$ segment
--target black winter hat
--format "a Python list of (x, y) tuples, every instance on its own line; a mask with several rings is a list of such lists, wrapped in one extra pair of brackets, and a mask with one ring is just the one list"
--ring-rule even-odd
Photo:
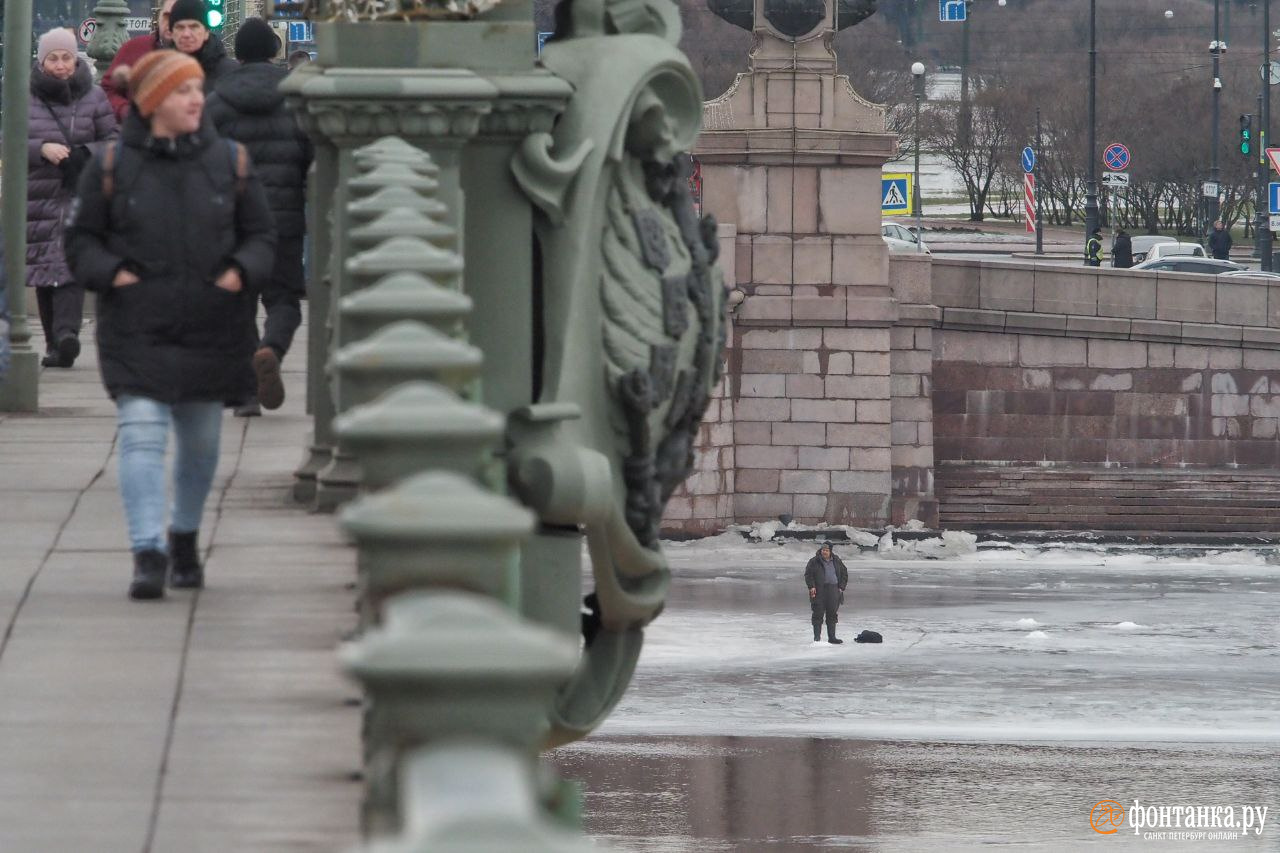
[(276, 57), (281, 47), (280, 39), (265, 20), (256, 16), (245, 20), (237, 31), (234, 41), (235, 57), (243, 63), (270, 61)]
[(208, 27), (207, 8), (203, 0), (176, 0), (170, 12), (169, 18), (171, 27), (184, 20), (194, 20), (204, 26)]

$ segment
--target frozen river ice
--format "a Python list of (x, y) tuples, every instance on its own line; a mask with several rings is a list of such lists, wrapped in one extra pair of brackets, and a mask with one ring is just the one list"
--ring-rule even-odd
[[(750, 544), (730, 534), (708, 541), (666, 544), (675, 572), (668, 609), (649, 629), (639, 669), (625, 700), (595, 739), (557, 753), (568, 775), (586, 781), (589, 825), (623, 850), (958, 849), (996, 844), (1056, 850), (1093, 842), (1124, 843), (1088, 829), (1089, 806), (1100, 799), (1172, 804), (1259, 803), (1280, 817), (1280, 548), (1202, 549), (973, 545), (959, 536), (946, 543), (902, 543), (884, 551), (837, 548), (851, 572), (840, 632), (847, 641), (865, 627), (884, 634), (883, 645), (812, 643), (802, 570), (815, 545), (805, 542)], [(1280, 851), (1280, 826), (1236, 845)]]

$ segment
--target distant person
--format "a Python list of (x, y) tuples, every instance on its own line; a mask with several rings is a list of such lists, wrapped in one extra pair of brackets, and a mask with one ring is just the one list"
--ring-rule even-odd
[(1133, 267), (1132, 242), (1131, 237), (1125, 229), (1121, 228), (1116, 232), (1112, 247), (1112, 267), (1126, 269)]
[(122, 123), (129, 107), (129, 98), (120, 83), (120, 69), (132, 66), (147, 53), (153, 50), (171, 46), (171, 35), (169, 19), (170, 12), (176, 0), (164, 0), (158, 11), (154, 26), (151, 32), (131, 38), (120, 47), (102, 79), (101, 84), (109, 99), (118, 122)]
[(306, 176), (313, 156), (311, 144), (279, 87), (290, 71), (271, 62), (280, 51), (281, 41), (265, 20), (256, 17), (245, 20), (234, 38), (235, 53), (242, 65), (219, 80), (206, 108), (218, 133), (246, 145), (267, 195), (277, 230), (276, 259), (271, 279), (263, 284), (262, 299), (266, 315), (261, 345), (252, 357), (257, 383), (257, 400), (247, 402), (235, 412), (243, 417), (261, 414), (260, 406), (269, 410), (281, 407), (285, 394), (280, 372), (282, 362), (301, 323), (301, 300), (307, 294), (303, 264), (303, 242), (306, 230), (305, 197)]
[(1090, 234), (1086, 242), (1085, 257), (1085, 266), (1100, 267), (1102, 259), (1102, 249), (1101, 228), (1095, 228)]
[(1232, 238), (1223, 221), (1219, 220), (1214, 222), (1213, 230), (1208, 239), (1208, 247), (1213, 258), (1221, 260), (1229, 260), (1229, 254), (1233, 244)]
[(208, 10), (204, 0), (177, 0), (171, 6), (169, 14), (169, 24), (172, 48), (197, 60), (204, 73), (204, 94), (211, 93), (218, 80), (238, 67), (236, 62), (228, 55), (221, 39), (213, 36), (207, 26)]
[(117, 135), (117, 124), (106, 94), (94, 84), (89, 64), (78, 58), (76, 37), (69, 29), (57, 28), (44, 33), (37, 42), (36, 63), (31, 73), (28, 133), (29, 171), (27, 191), (27, 286), (34, 288), (45, 344), (44, 367), (71, 368), (79, 354), (85, 289), (69, 271), (63, 247), (64, 225), (81, 173), (97, 149)]
[(304, 50), (295, 50), (288, 56), (288, 67), (290, 71), (294, 70), (301, 65), (311, 62), (311, 58), (310, 53)]
[[(193, 57), (170, 49), (148, 52), (130, 71), (127, 83), (132, 105), (118, 141), (86, 168), (67, 230), (67, 254), (75, 277), (98, 295), (97, 345), (103, 383), (117, 406), (120, 486), (134, 566), (128, 594), (134, 600), (161, 598), (166, 584), (179, 588), (202, 588), (205, 579), (198, 555), (198, 531), (218, 462), (223, 406), (240, 404), (253, 390), (249, 364), (256, 342), (254, 323), (256, 292), (270, 276), (274, 255), (274, 229), (266, 197), (242, 145), (219, 137), (204, 115), (203, 70)], [(173, 432), (172, 504), (166, 486), (166, 447)]]
[(822, 626), (825, 618), (829, 644), (843, 644), (836, 636), (836, 624), (838, 620), (838, 609), (843, 600), (843, 594), (848, 582), (848, 572), (842, 561), (835, 555), (830, 544), (824, 542), (806, 566), (804, 577), (810, 600), (814, 642), (820, 641)]

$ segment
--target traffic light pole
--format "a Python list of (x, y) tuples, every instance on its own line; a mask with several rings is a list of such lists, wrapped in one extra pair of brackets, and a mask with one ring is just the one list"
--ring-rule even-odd
[(1270, 40), (1271, 36), (1269, 20), (1270, 0), (1262, 0), (1263, 16), (1262, 37), (1263, 53), (1263, 62), (1260, 70), (1261, 88), (1258, 98), (1258, 112), (1260, 123), (1254, 142), (1256, 149), (1256, 218), (1255, 251), (1260, 260), (1261, 269), (1268, 272), (1272, 269), (1271, 246), (1271, 234), (1269, 228), (1269, 166), (1266, 155), (1266, 148), (1269, 142), (1270, 98)]
[(1089, 31), (1088, 142), (1087, 159), (1088, 163), (1085, 210), (1085, 242), (1086, 248), (1093, 231), (1099, 227), (1097, 192), (1096, 99), (1096, 0), (1090, 0)]

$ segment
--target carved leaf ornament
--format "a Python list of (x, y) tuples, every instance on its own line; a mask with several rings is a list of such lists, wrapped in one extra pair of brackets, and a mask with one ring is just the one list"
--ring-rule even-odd
[(577, 525), (586, 535), (595, 583), (584, 618), (585, 651), (577, 673), (565, 688), (553, 714), (551, 742), (561, 743), (586, 734), (615, 706), (630, 679), (641, 647), (642, 629), (663, 607), (670, 574), (657, 537), (666, 500), (692, 470), (694, 441), (711, 392), (719, 378), (726, 330), (724, 286), (718, 266), (715, 222), (696, 216), (689, 187), (691, 149), (701, 121), (702, 95), (694, 73), (675, 45), (680, 35), (677, 7), (665, 0), (561, 0), (556, 37), (544, 48), (543, 64), (576, 88), (553, 133), (530, 135), (512, 165), (514, 177), (541, 213), (536, 229), (542, 261), (544, 360), (541, 399), (527, 414), (529, 439), (513, 447), (513, 484), (546, 523)]

